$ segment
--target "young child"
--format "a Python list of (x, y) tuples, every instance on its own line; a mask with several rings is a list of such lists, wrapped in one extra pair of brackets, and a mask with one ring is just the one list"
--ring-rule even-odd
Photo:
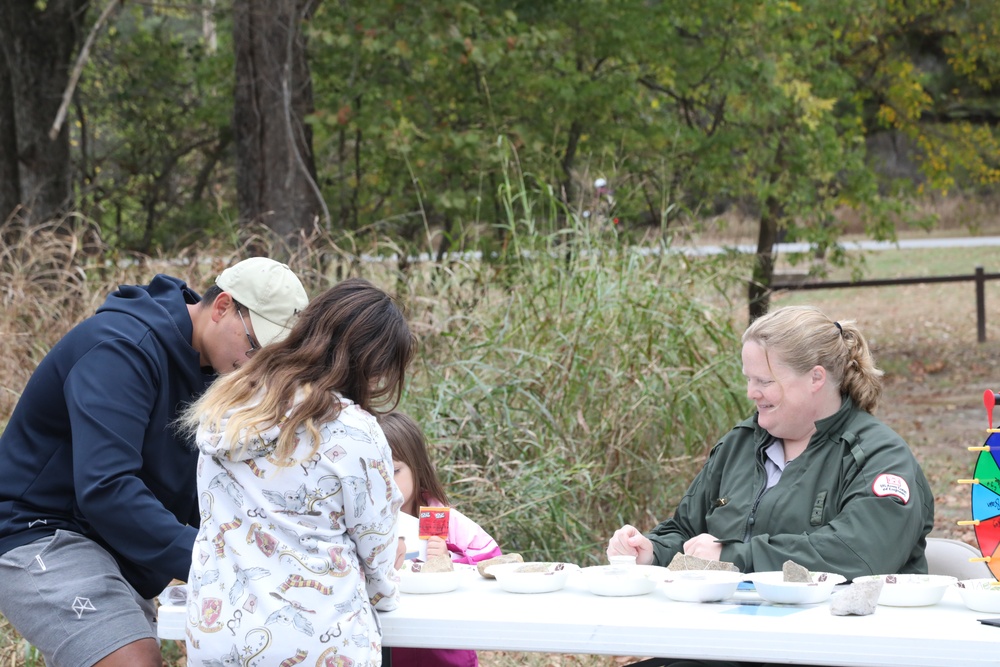
[[(420, 506), (448, 506), (447, 497), (429, 456), (425, 439), (419, 425), (409, 416), (400, 412), (391, 412), (380, 417), (380, 424), (391, 449), (394, 468), (394, 480), (403, 496), (401, 511), (416, 517)], [(501, 555), (501, 551), (495, 540), (473, 521), (452, 507), (449, 513), (449, 529), (447, 541), (435, 536), (428, 539), (427, 557), (450, 553), (454, 562), (471, 564)], [(392, 648), (392, 667), (474, 667), (479, 664), (475, 650)]]

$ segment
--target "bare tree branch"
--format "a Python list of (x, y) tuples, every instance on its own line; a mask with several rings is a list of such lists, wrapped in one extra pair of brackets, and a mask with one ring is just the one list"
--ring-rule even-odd
[(49, 140), (54, 140), (59, 134), (81, 73), (89, 55), (89, 51), (95, 39), (98, 32), (113, 11), (123, 0), (109, 0), (108, 4), (93, 26), (80, 52), (63, 96), (62, 102), (58, 111), (52, 127), (49, 132)]
[(294, 12), (290, 12), (290, 22), (286, 44), (286, 56), (282, 86), (286, 134), (291, 152), (297, 165), (303, 174), (323, 212), (325, 227), (329, 230), (332, 223), (330, 212), (319, 187), (309, 170), (301, 154), (296, 141), (296, 131), (292, 116), (292, 108), (290, 85), (293, 69), (292, 65), (293, 59), (295, 37), (299, 34), (299, 27), (311, 13), (313, 8), (312, 2), (308, 1), (303, 4), (301, 16), (296, 17)]

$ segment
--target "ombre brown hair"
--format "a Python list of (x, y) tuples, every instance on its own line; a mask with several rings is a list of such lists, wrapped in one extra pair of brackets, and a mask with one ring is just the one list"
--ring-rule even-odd
[(742, 343), (755, 342), (763, 348), (769, 364), (777, 360), (798, 374), (805, 374), (818, 365), (825, 368), (831, 380), (838, 385), (842, 394), (848, 394), (858, 408), (872, 414), (877, 407), (883, 390), (882, 371), (877, 368), (867, 342), (854, 321), (835, 322), (817, 308), (810, 306), (790, 306), (775, 310), (755, 320), (742, 335)]
[(303, 428), (313, 441), (312, 457), (319, 445), (319, 426), (337, 419), (341, 410), (340, 396), (352, 400), (367, 412), (390, 411), (399, 403), (407, 369), (416, 344), (400, 308), (388, 294), (364, 280), (355, 278), (342, 281), (312, 300), (299, 316), (290, 334), (282, 341), (265, 346), (239, 369), (218, 379), (202, 397), (185, 411), (180, 423), (193, 432), (200, 424), (218, 431), (224, 419), (229, 442), (240, 448), (229, 455), (238, 459), (253, 437), (282, 422), (275, 458), (291, 466), (299, 461), (288, 459), (296, 448), (297, 432)]
[(419, 425), (408, 414), (395, 411), (380, 416), (379, 421), (392, 452), (393, 460), (406, 464), (411, 471), (416, 505), (425, 504), (432, 500), (448, 506), (448, 499), (430, 458), (425, 438)]

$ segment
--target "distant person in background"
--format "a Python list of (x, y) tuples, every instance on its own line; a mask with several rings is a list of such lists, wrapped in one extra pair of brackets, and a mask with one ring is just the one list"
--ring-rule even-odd
[[(395, 482), (403, 496), (402, 511), (417, 518), (420, 506), (448, 506), (448, 499), (430, 457), (422, 430), (410, 416), (400, 412), (390, 412), (379, 419), (392, 451)], [(449, 528), (447, 540), (437, 537), (428, 538), (427, 557), (449, 554), (454, 562), (471, 564), (501, 555), (501, 551), (495, 540), (476, 523), (452, 507), (449, 512)], [(399, 648), (392, 648), (392, 667), (475, 667), (478, 663), (477, 652), (470, 650)]]
[(199, 455), (197, 478), (201, 516), (188, 582), (188, 665), (286, 664), (373, 665), (381, 663), (381, 634), (375, 610), (388, 611), (398, 606), (397, 557), (402, 555), (397, 535), (397, 516), (403, 498), (393, 481), (391, 451), (373, 413), (381, 404), (398, 402), (415, 344), (404, 317), (390, 296), (362, 279), (344, 280), (312, 300), (286, 339), (261, 351), (248, 365), (221, 379), (185, 413), (184, 424), (195, 431)]
[(593, 182), (593, 198), (589, 207), (582, 214), (583, 219), (589, 219), (600, 228), (613, 228), (619, 224), (619, 218), (613, 215), (616, 203), (613, 190), (609, 185), (607, 179), (600, 177)]
[[(645, 535), (629, 524), (614, 533), (607, 547), (608, 555), (635, 555), (638, 563), (666, 566), (677, 553), (714, 561), (732, 562), (743, 572), (779, 571), (788, 559), (812, 571), (840, 573), (849, 579), (871, 574), (926, 573), (925, 540), (933, 525), (934, 497), (924, 474), (904, 439), (872, 415), (882, 392), (882, 372), (876, 367), (865, 338), (852, 321), (835, 322), (814, 307), (783, 307), (758, 319), (743, 333), (742, 359), (748, 397), (756, 404), (756, 413), (724, 436), (712, 449), (707, 462), (689, 488), (672, 516)], [(663, 661), (659, 665), (731, 665), (736, 663)]]
[(264, 258), (251, 258), (224, 270), (202, 298), (179, 279), (157, 274), (148, 285), (120, 286), (94, 315), (71, 329), (40, 362), (27, 384), (0, 440), (0, 612), (44, 657), (50, 667), (100, 666), (161, 667), (162, 659), (156, 637), (153, 599), (173, 579), (186, 579), (198, 522), (195, 471), (197, 456), (189, 440), (170, 427), (185, 404), (199, 397), (217, 375), (237, 369), (262, 347), (285, 338), (308, 297), (299, 280), (286, 265)]

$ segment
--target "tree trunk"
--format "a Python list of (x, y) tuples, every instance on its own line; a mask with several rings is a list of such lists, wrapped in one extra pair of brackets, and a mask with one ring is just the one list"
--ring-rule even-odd
[[(3, 150), (0, 169), (0, 181), (13, 173), (12, 185), (4, 185), (1, 204), (7, 209), (8, 188), (17, 187), (17, 201), (26, 207), (29, 224), (55, 218), (70, 210), (73, 204), (69, 134), (66, 124), (53, 141), (47, 136), (58, 113), (69, 78), (73, 55), (81, 38), (83, 21), (91, 0), (49, 0), (46, 4), (33, 0), (4, 0), (0, 5), (0, 55), (6, 63), (0, 70), (1, 81), (4, 68), (9, 76), (9, 103), (4, 102), (4, 84), (0, 81), (0, 146)], [(11, 166), (9, 140), (12, 127), (16, 137), (15, 166)]]
[(775, 198), (768, 198), (764, 206), (759, 225), (759, 229), (756, 258), (748, 290), (749, 323), (768, 312), (770, 301), (770, 287), (773, 281), (775, 259), (773, 250), (777, 240), (778, 223), (782, 213), (780, 205)]
[(570, 126), (566, 147), (561, 162), (563, 177), (562, 187), (564, 200), (567, 210), (571, 210), (576, 196), (575, 186), (573, 178), (573, 171), (575, 164), (576, 153), (583, 130), (581, 123), (574, 118)]
[[(784, 215), (784, 209), (777, 197), (772, 194), (766, 197), (763, 203), (759, 229), (756, 259), (748, 289), (749, 323), (768, 312), (775, 264), (774, 247), (778, 240), (778, 227)], [(769, 177), (769, 192), (773, 189), (786, 167), (784, 163), (784, 139), (779, 137)]]
[(306, 59), (306, 41), (300, 27), (309, 17), (316, 3), (311, 0), (262, 0), (258, 2), (234, 2), (234, 44), (236, 64), (234, 127), (237, 151), (237, 197), (241, 220), (245, 223), (262, 222), (282, 238), (291, 239), (301, 232), (309, 233), (318, 217), (328, 224), (329, 217), (317, 186), (311, 129), (302, 119), (314, 109), (310, 74)]
[[(7, 220), (20, 203), (19, 176), (17, 153), (17, 141), (12, 84), (6, 58), (3, 51), (0, 51), (0, 224)], [(8, 18), (6, 12), (0, 9), (0, 21), (4, 21)], [(0, 35), (8, 34), (6, 27), (0, 27)]]

